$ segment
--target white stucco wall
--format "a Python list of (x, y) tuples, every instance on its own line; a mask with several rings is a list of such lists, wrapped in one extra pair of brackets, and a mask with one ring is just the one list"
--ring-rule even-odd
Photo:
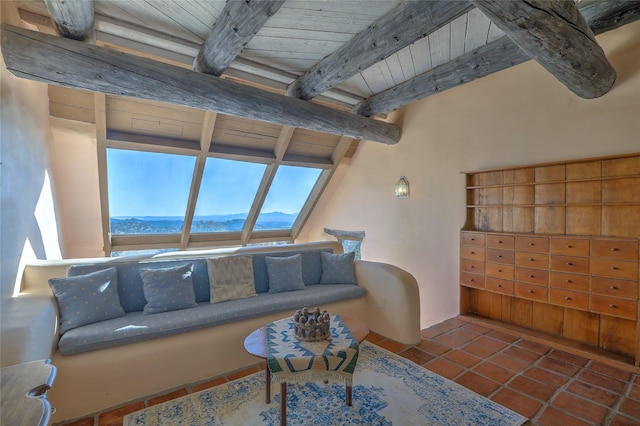
[[(1, 300), (3, 305), (12, 297), (21, 264), (30, 259), (61, 258), (61, 253), (55, 206), (56, 201), (52, 183), (49, 158), (49, 144), (51, 137), (48, 118), (49, 113), (47, 85), (13, 77), (7, 70), (3, 59), (0, 68), (0, 261), (0, 280)], [(13, 3), (0, 1), (2, 22), (19, 25), (20, 21)]]
[(52, 172), (56, 188), (58, 189), (58, 208), (60, 212), (60, 227), (65, 238), (64, 245), (64, 254), (65, 258), (100, 257), (104, 256), (102, 229), (98, 171), (97, 144), (95, 134), (95, 125), (50, 117), (53, 138), (51, 145), (51, 156), (54, 166)]

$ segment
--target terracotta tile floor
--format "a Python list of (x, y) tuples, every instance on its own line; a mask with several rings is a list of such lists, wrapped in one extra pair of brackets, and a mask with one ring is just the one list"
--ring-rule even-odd
[[(422, 331), (423, 341), (416, 346), (407, 346), (371, 332), (367, 340), (417, 363), (513, 410), (530, 419), (529, 425), (640, 425), (640, 375), (530, 341), (457, 318), (453, 318)], [(207, 382), (171, 391), (166, 394), (138, 401), (69, 423), (59, 423), (67, 426), (110, 426), (121, 425), (123, 416), (137, 410), (251, 374), (263, 367), (257, 365), (244, 370), (213, 379)]]

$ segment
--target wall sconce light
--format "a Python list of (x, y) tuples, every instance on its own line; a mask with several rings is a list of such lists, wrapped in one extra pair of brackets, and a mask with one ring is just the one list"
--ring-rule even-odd
[(406, 177), (402, 176), (395, 185), (395, 194), (396, 198), (409, 198), (409, 183)]

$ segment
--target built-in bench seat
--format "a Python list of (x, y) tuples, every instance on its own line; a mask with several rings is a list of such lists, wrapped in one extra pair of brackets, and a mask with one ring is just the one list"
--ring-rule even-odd
[(360, 297), (366, 294), (365, 289), (359, 286), (344, 284), (333, 284), (325, 285), (317, 284), (303, 290), (273, 294), (261, 293), (254, 297), (229, 301), (213, 304), (202, 302), (196, 307), (147, 315), (139, 311), (127, 313), (125, 316), (87, 325), (67, 331), (60, 339), (58, 345), (61, 355), (69, 355), (162, 337), (236, 321), (241, 321), (275, 312), (292, 311), (304, 306), (323, 306), (328, 303)]
[[(117, 259), (79, 259), (35, 261), (25, 266), (19, 294), (2, 313), (3, 329), (12, 331), (2, 335), (2, 366), (48, 357), (58, 371), (53, 388), (48, 393), (48, 399), (56, 409), (52, 419), (56, 423), (74, 419), (131, 401), (203, 381), (228, 372), (244, 368), (259, 361), (244, 350), (243, 341), (248, 334), (267, 323), (292, 315), (295, 309), (318, 306), (330, 312), (358, 319), (367, 324), (370, 330), (406, 344), (414, 344), (420, 341), (420, 318), (418, 285), (413, 276), (399, 268), (383, 263), (360, 261), (353, 263), (355, 284), (320, 284), (322, 273), (321, 252), (342, 253), (342, 247), (337, 241), (279, 246), (250, 247), (192, 252), (169, 253), (148, 257)], [(60, 313), (48, 281), (103, 270), (117, 267), (118, 293), (123, 312), (120, 316), (67, 329), (60, 335)], [(140, 274), (142, 269), (164, 268), (192, 264), (194, 307), (145, 315), (145, 294)], [(211, 303), (207, 258), (251, 255), (256, 295), (240, 299)], [(302, 257), (304, 286), (300, 290), (269, 293), (270, 286), (265, 257), (286, 257), (296, 254)]]

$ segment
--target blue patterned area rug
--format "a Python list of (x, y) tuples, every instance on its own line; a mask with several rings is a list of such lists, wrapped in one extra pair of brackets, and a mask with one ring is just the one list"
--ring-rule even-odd
[[(349, 408), (345, 403), (345, 383), (334, 382), (324, 383), (289, 384), (287, 392), (287, 425), (464, 425), (521, 425), (528, 419), (451, 381), (433, 373), (414, 363), (368, 342), (363, 342), (360, 347), (359, 359), (353, 378), (353, 405)], [(280, 420), (279, 405), (280, 401), (279, 386), (272, 386), (272, 401), (267, 405), (264, 400), (264, 371), (234, 381), (141, 410), (124, 417), (124, 426), (185, 425), (278, 425)]]

